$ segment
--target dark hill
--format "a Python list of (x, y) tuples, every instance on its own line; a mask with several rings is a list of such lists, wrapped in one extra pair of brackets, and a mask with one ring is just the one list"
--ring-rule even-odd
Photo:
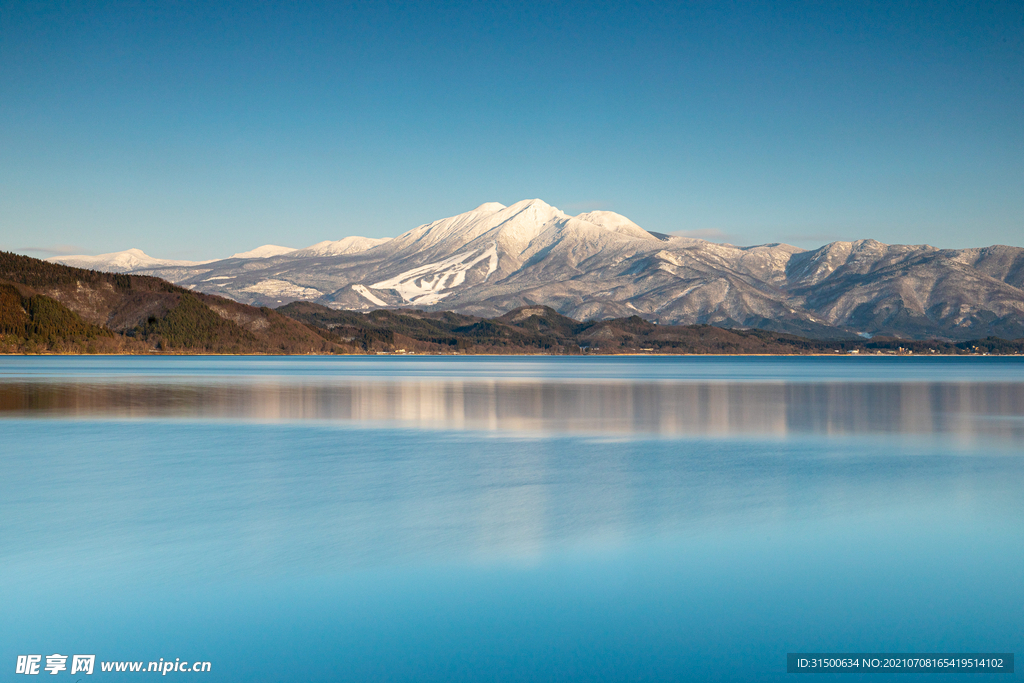
[(351, 350), (329, 341), (323, 333), (270, 309), (252, 307), (217, 296), (192, 292), (154, 277), (100, 272), (55, 264), (7, 252), (0, 252), (0, 352), (110, 353), (143, 353), (157, 351), (180, 353), (322, 353)]
[(337, 310), (310, 302), (294, 302), (275, 310), (332, 334), (339, 343), (354, 344), (368, 352), (577, 354), (652, 353), (683, 354), (759, 354), (862, 353), (1024, 353), (1024, 340), (1008, 341), (992, 338), (972, 342), (910, 341), (887, 338), (851, 338), (823, 341), (763, 330), (732, 330), (708, 325), (678, 326), (658, 325), (636, 316), (599, 321), (580, 322), (567, 317), (546, 306), (525, 306), (490, 320), (446, 311), (399, 310), (377, 310), (367, 313)]

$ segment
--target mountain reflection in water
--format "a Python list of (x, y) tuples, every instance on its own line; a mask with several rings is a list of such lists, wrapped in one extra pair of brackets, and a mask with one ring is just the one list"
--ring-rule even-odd
[(1024, 384), (989, 382), (752, 383), (726, 382), (579, 381), (438, 379), (372, 380), (367, 378), (316, 380), (307, 377), (288, 380), (275, 378), (256, 381), (183, 382), (149, 381), (116, 382), (74, 378), (59, 382), (34, 380), (0, 382), (0, 417), (143, 419), (162, 418), (276, 421), (321, 420), (421, 428), (556, 433), (611, 433), (661, 435), (749, 435), (898, 433), (917, 434), (944, 433), (966, 438), (977, 436), (1018, 439), (1024, 436)]

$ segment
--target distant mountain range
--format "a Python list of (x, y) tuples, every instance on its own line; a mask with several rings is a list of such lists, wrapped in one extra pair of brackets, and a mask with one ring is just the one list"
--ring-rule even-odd
[(244, 303), (274, 307), (297, 301), (314, 302), (335, 309), (419, 308), (493, 317), (523, 306), (543, 305), (576, 320), (621, 318), (635, 315), (652, 322), (669, 325), (709, 324), (721, 327), (762, 329), (820, 338), (885, 335), (913, 339), (939, 338), (959, 340), (996, 336), (1009, 339), (1024, 337), (1024, 248), (1005, 246), (951, 250), (922, 245), (888, 245), (872, 240), (834, 242), (810, 251), (779, 243), (742, 247), (646, 231), (619, 213), (597, 211), (571, 216), (535, 198), (507, 206), (488, 202), (471, 211), (414, 228), (393, 239), (349, 237), (296, 250), (270, 245), (223, 260), (200, 263), (162, 261), (133, 250), (94, 257), (54, 257), (53, 261), (87, 268), (154, 275), (195, 291), (219, 294)]
[(939, 354), (1024, 354), (1024, 339), (1010, 341), (993, 338), (965, 341), (910, 341), (879, 337), (871, 339), (815, 340), (764, 330), (729, 330), (709, 325), (679, 326), (654, 324), (637, 316), (579, 322), (544, 306), (525, 306), (491, 319), (444, 311), (427, 312), (413, 309), (360, 311), (337, 310), (316, 303), (296, 301), (274, 310), (254, 307), (214, 295), (188, 290), (151, 276), (105, 272), (70, 267), (0, 251), (0, 353), (168, 353), (295, 354), (380, 353), (485, 354), (616, 354), (621, 353), (704, 354), (805, 354), (810, 353)]

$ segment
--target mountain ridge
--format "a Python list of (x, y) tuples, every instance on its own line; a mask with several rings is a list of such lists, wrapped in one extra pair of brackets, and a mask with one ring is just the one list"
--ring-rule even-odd
[(583, 320), (638, 316), (649, 321), (677, 325), (709, 324), (730, 328), (755, 328), (822, 338), (849, 335), (960, 339), (1024, 336), (1024, 249), (1003, 245), (955, 250), (922, 245), (889, 245), (873, 240), (833, 242), (809, 251), (779, 242), (745, 247), (646, 231), (624, 216), (608, 211), (593, 211), (572, 216), (535, 198), (506, 205), (490, 201), (462, 214), (423, 224), (391, 239), (345, 238), (360, 241), (353, 251), (308, 248), (261, 259), (233, 259), (190, 265), (154, 265), (130, 271), (159, 276), (192, 290), (220, 294), (247, 304), (278, 306), (295, 301), (310, 301), (338, 309), (421, 308), (495, 317), (522, 306), (545, 305), (568, 317)]
[(0, 353), (327, 354), (343, 353), (518, 354), (610, 354), (627, 353), (698, 354), (919, 353), (1024, 354), (1024, 339), (1010, 341), (992, 338), (956, 343), (936, 341), (910, 342), (892, 339), (851, 337), (823, 341), (763, 330), (729, 330), (708, 325), (686, 326), (661, 326), (634, 315), (614, 319), (582, 321), (569, 318), (546, 306), (524, 306), (490, 319), (451, 312), (410, 309), (359, 311), (337, 310), (313, 303), (297, 301), (277, 309), (257, 308), (214, 295), (190, 291), (154, 277), (78, 269), (0, 251)]

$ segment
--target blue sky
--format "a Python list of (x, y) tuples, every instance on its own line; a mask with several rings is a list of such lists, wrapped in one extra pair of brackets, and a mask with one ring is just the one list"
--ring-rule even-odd
[(599, 208), (618, 211), (650, 230), (691, 234), (743, 244), (783, 241), (809, 248), (840, 238), (962, 247), (1000, 243), (1024, 246), (1024, 6), (1020, 2), (676, 3), (636, 2), (358, 2), (0, 2), (0, 248), (44, 257), (58, 252), (97, 253), (135, 247), (163, 258), (214, 258), (267, 243), (299, 247), (352, 234), (383, 237), (490, 202), (538, 197), (572, 214)]

